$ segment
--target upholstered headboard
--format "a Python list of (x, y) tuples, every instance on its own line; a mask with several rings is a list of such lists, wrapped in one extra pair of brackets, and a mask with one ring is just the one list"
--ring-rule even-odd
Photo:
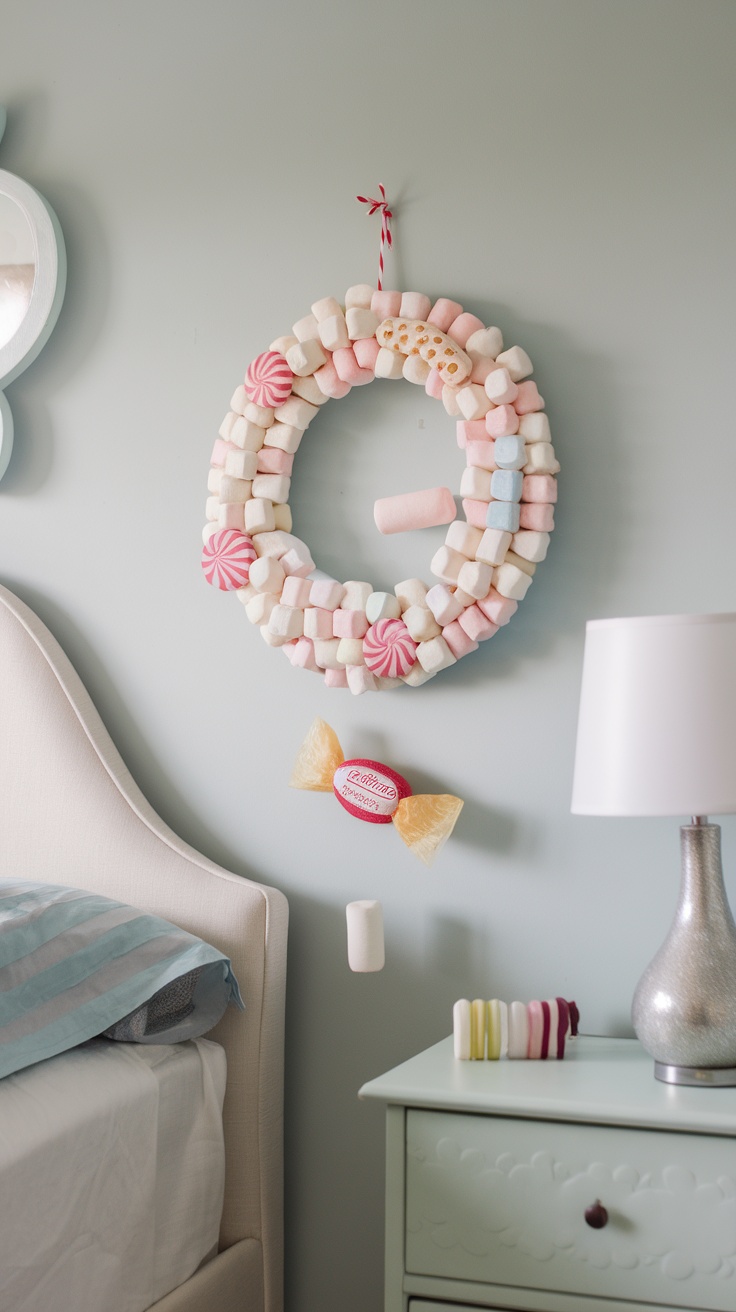
[(221, 1250), (249, 1238), (262, 1244), (266, 1309), (281, 1306), (283, 1257), (282, 1168), (283, 1039), (287, 904), (281, 892), (225, 871), (186, 845), (159, 819), (135, 785), (70, 662), (37, 616), (13, 594), (0, 586), (0, 788), (2, 869), (8, 873), (86, 888), (154, 912), (209, 941), (231, 957), (247, 1007), (244, 1015), (230, 1008), (212, 1035), (227, 1050), (228, 1078), (224, 1117), (227, 1161), (225, 1202), (220, 1239)]

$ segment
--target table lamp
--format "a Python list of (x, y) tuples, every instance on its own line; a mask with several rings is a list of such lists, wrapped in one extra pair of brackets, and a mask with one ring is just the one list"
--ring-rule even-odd
[(681, 881), (679, 901), (669, 935), (642, 976), (633, 998), (632, 1021), (637, 1037), (655, 1062), (654, 1076), (671, 1084), (736, 1085), (736, 930), (723, 883), (719, 825), (708, 822), (708, 814), (736, 812), (736, 613), (603, 619), (587, 622), (572, 800), (572, 813), (602, 816), (692, 816), (692, 822), (681, 826)]

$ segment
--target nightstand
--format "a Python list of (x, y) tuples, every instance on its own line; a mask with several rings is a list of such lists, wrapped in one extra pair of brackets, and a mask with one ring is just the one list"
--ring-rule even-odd
[(484, 1308), (559, 1312), (642, 1312), (644, 1307), (732, 1312), (736, 1309), (736, 1089), (670, 1087), (654, 1080), (652, 1061), (635, 1040), (582, 1037), (569, 1044), (564, 1061), (457, 1062), (450, 1037), (361, 1088), (359, 1096), (387, 1103), (386, 1263), (385, 1312), (470, 1312)]

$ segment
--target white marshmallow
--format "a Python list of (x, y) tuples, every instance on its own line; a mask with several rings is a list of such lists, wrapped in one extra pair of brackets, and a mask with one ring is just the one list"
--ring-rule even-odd
[(314, 570), (315, 564), (308, 547), (297, 539), (294, 544), (280, 559), (286, 574), (305, 577)]
[(460, 484), (460, 494), (462, 498), (487, 501), (491, 501), (491, 471), (483, 469), (478, 466), (467, 466), (462, 472)]
[[(292, 391), (295, 395), (304, 399), (313, 405), (318, 407), (326, 403), (329, 398), (321, 391), (316, 381), (312, 375), (301, 377), (295, 377), (292, 386)], [(273, 412), (271, 412), (272, 416), (273, 423)]]
[(237, 414), (244, 415), (246, 407), (249, 403), (244, 385), (241, 384), (234, 392), (230, 402), (230, 409)]
[(226, 441), (230, 441), (233, 428), (238, 419), (243, 417), (232, 411), (229, 411), (224, 418), (218, 430), (219, 436)]
[(468, 560), (462, 567), (458, 579), (458, 586), (476, 600), (485, 598), (490, 590), (494, 568), (490, 565), (476, 560), (472, 561)]
[(345, 316), (347, 329), (350, 340), (358, 340), (373, 337), (379, 325), (380, 321), (377, 316), (369, 308), (357, 307), (347, 308)]
[(280, 596), (285, 576), (284, 571), (280, 563), (275, 557), (264, 556), (251, 563), (249, 571), (249, 582), (258, 592), (274, 594)]
[(457, 399), (458, 389), (447, 384), (444, 384), (442, 392), (442, 402), (447, 414), (453, 417), (458, 417), (461, 413)]
[(342, 315), (342, 308), (334, 297), (324, 297), (314, 303), (311, 308), (312, 313), (317, 321), (320, 325), (332, 317)]
[(249, 400), (242, 411), (243, 416), (249, 421), (263, 428), (268, 428), (274, 421), (274, 413), (273, 408), (265, 407), (259, 405)]
[(498, 592), (504, 597), (518, 601), (524, 598), (533, 579), (526, 573), (513, 564), (509, 563), (503, 563), (494, 571), (493, 584)]
[(235, 594), (240, 602), (244, 606), (258, 595), (257, 590), (247, 583), (245, 586), (235, 590)]
[(511, 404), (518, 397), (518, 388), (506, 368), (500, 367), (489, 373), (485, 379), (484, 390), (487, 396), (494, 405)]
[(353, 695), (360, 695), (366, 692), (377, 690), (377, 677), (363, 664), (359, 665), (348, 666), (346, 670), (348, 687)]
[(282, 336), (274, 340), (270, 345), (268, 349), (283, 355), (285, 357), (287, 350), (299, 340), (294, 334)]
[(293, 523), (293, 519), (291, 509), (287, 503), (274, 505), (274, 514), (276, 530), (282, 530), (287, 533), (291, 533)]
[(476, 420), (484, 417), (492, 407), (492, 403), (487, 394), (484, 387), (473, 383), (469, 383), (456, 389), (456, 400), (458, 408), (464, 419), (468, 421)]
[(297, 451), (305, 430), (286, 423), (276, 422), (266, 431), (264, 446), (276, 447), (292, 455)]
[(254, 477), (252, 492), (253, 496), (270, 500), (274, 502), (288, 502), (291, 480), (289, 476), (274, 474), (258, 474)]
[(257, 452), (262, 448), (266, 434), (268, 430), (251, 422), (243, 416), (239, 416), (232, 428), (229, 440), (243, 450)]
[(277, 599), (273, 594), (265, 593), (261, 593), (245, 604), (246, 615), (251, 622), (258, 625), (263, 625), (267, 623), (271, 614), (277, 603)]
[(259, 532), (253, 539), (255, 549), (258, 556), (270, 555), (280, 558), (299, 541), (290, 532), (277, 529), (273, 531)]
[(431, 610), (426, 606), (413, 605), (403, 612), (403, 621), (410, 635), (415, 642), (427, 641), (439, 634), (441, 630)]
[(374, 370), (376, 378), (396, 379), (403, 377), (403, 368), (405, 357), (399, 352), (395, 352), (381, 346), (376, 359)]
[(535, 573), (536, 569), (536, 563), (510, 549), (509, 548), (505, 557), (506, 562), (515, 566), (520, 570), (532, 578)]
[(252, 498), (246, 502), (244, 514), (245, 529), (248, 534), (255, 534), (272, 531), (275, 529), (275, 518), (272, 504), (268, 499)]
[(319, 336), (324, 349), (330, 352), (348, 347), (350, 342), (346, 320), (341, 312), (323, 319), (319, 324)]
[(551, 443), (541, 442), (531, 443), (526, 452), (527, 462), (522, 469), (525, 474), (555, 474), (559, 472), (560, 465), (555, 456), (554, 448)]
[(465, 998), (455, 1002), (453, 1009), (453, 1047), (455, 1060), (470, 1060), (471, 1048), (471, 1002)]
[(202, 539), (205, 546), (209, 540), (215, 533), (220, 531), (220, 527), (216, 520), (205, 523), (202, 532)]
[[(460, 615), (465, 608), (463, 603), (451, 589), (444, 584), (438, 584), (429, 589), (426, 600), (428, 605), (440, 627), (448, 625)], [(469, 598), (469, 602), (473, 600)]]
[(220, 502), (218, 513), (218, 523), (221, 528), (235, 529), (244, 533), (244, 507), (243, 503), (226, 503)]
[[(249, 476), (232, 475), (228, 472), (217, 471), (220, 475), (220, 486), (218, 494), (222, 502), (246, 503), (251, 495), (251, 482), (246, 480)], [(236, 453), (241, 456), (252, 453)]]
[(358, 666), (364, 663), (362, 639), (348, 638), (342, 638), (338, 640), (337, 657), (338, 663), (343, 666)]
[(418, 660), (417, 660), (405, 676), (401, 676), (401, 681), (411, 687), (417, 687), (427, 682), (434, 677), (435, 671), (426, 671)]
[(371, 625), (385, 618), (399, 618), (401, 611), (400, 603), (394, 594), (385, 592), (373, 592), (368, 598), (365, 608), (366, 616)]
[(513, 381), (517, 382), (533, 373), (533, 366), (529, 356), (524, 349), (518, 346), (514, 346), (496, 356), (496, 363), (505, 366)]
[(205, 510), (206, 519), (211, 522), (216, 522), (218, 518), (220, 502), (218, 496), (211, 496), (207, 498)]
[(327, 362), (327, 355), (318, 339), (309, 339), (290, 348), (286, 356), (287, 363), (293, 374), (300, 376), (314, 375), (315, 371)]
[[(367, 973), (381, 970), (385, 963), (385, 952), (382, 908), (380, 902), (371, 900), (362, 900), (349, 903), (346, 908), (347, 932), (347, 948), (349, 968), (354, 972)], [(350, 686), (350, 672), (347, 679)]]
[(500, 565), (504, 560), (512, 541), (512, 533), (503, 530), (490, 528), (483, 533), (481, 542), (476, 550), (476, 559), (489, 565)]
[[(225, 464), (225, 474), (235, 479), (246, 480), (253, 480), (257, 471), (257, 454), (250, 450), (232, 450), (227, 453)], [(244, 496), (241, 500), (247, 500)]]
[(380, 676), (376, 675), (375, 678), (377, 691), (388, 690), (401, 686), (403, 680), (399, 677)]
[(366, 309), (370, 309), (371, 301), (375, 288), (367, 284), (360, 284), (349, 287), (345, 294), (345, 304), (346, 310), (355, 308)]
[(550, 533), (530, 530), (521, 530), (515, 534), (512, 540), (512, 548), (517, 555), (537, 564), (545, 559), (549, 545), (550, 539)]
[(317, 664), (323, 669), (331, 669), (338, 670), (343, 668), (342, 662), (337, 659), (337, 653), (339, 646), (341, 640), (333, 638), (324, 640), (318, 639), (314, 639), (314, 653)]
[(473, 358), (477, 356), (495, 359), (503, 349), (503, 340), (501, 332), (497, 327), (490, 326), (478, 330), (469, 337), (465, 346), (466, 353)]
[(405, 318), (422, 321), (427, 319), (432, 307), (432, 303), (429, 297), (423, 294), (414, 292), (403, 292), (401, 300), (399, 313), (401, 318)]
[(434, 674), (456, 663), (456, 659), (445, 640), (440, 635), (426, 642), (420, 643), (417, 648), (417, 658), (423, 669), (429, 674)]
[(412, 383), (424, 385), (431, 370), (430, 366), (419, 354), (403, 357), (403, 364), (402, 369), (403, 377), (408, 381)]
[(269, 632), (288, 640), (300, 637), (303, 633), (303, 611), (297, 608), (276, 604), (271, 611), (268, 621)]
[(483, 538), (483, 531), (473, 527), (462, 520), (455, 520), (448, 528), (445, 540), (445, 545), (471, 559), (475, 558), (477, 548)]
[(413, 578), (402, 581), (396, 585), (394, 590), (402, 612), (414, 605), (425, 605), (428, 589), (426, 584), (421, 579)]
[(520, 416), (519, 433), (526, 443), (532, 443), (541, 442), (546, 443), (551, 441), (550, 424), (548, 416), (542, 410)]
[[(303, 342), (318, 339), (318, 323), (316, 318), (313, 314), (309, 314), (301, 319), (293, 325), (293, 333), (298, 342)], [(288, 352), (285, 353), (288, 360)]]
[(344, 584), (345, 590), (340, 603), (341, 609), (365, 611), (367, 602), (373, 590), (372, 585), (366, 582), (351, 580)]
[(433, 556), (430, 566), (431, 572), (443, 582), (456, 584), (462, 567), (466, 562), (466, 558), (458, 552), (443, 545)]
[[(261, 637), (270, 648), (282, 648), (288, 643), (292, 641), (281, 635), (270, 631), (267, 625), (262, 625), (259, 630)], [(293, 663), (293, 652), (291, 651), (286, 654)]]
[(208, 472), (207, 487), (209, 492), (216, 497), (219, 497), (220, 488), (224, 472), (222, 468), (215, 467), (211, 467)]
[(319, 413), (319, 407), (311, 404), (300, 397), (292, 395), (279, 407), (274, 412), (275, 420), (305, 430), (315, 415)]

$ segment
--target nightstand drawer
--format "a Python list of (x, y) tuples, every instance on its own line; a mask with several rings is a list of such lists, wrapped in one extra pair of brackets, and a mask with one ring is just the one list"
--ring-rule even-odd
[[(406, 1206), (406, 1270), (412, 1274), (478, 1282), (733, 1312), (736, 1307), (736, 1141), (721, 1137), (440, 1112), (411, 1110), (407, 1111)], [(609, 1214), (606, 1226), (596, 1230), (586, 1223), (584, 1212), (599, 1199)]]

